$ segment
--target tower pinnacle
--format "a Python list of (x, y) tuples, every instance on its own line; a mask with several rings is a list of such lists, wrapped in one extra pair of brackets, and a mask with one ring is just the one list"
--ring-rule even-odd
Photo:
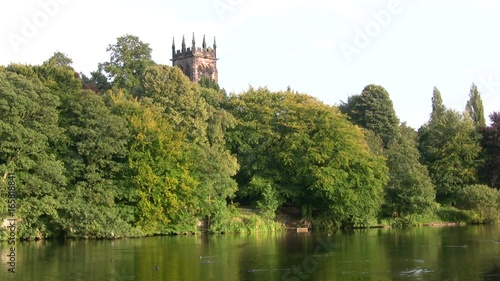
[(175, 38), (174, 36), (172, 43), (172, 57), (175, 56)]
[(214, 37), (213, 48), (215, 56), (216, 56), (216, 50), (217, 48), (215, 35)]
[(195, 52), (196, 51), (195, 40), (194, 32), (193, 31), (192, 44), (192, 51)]

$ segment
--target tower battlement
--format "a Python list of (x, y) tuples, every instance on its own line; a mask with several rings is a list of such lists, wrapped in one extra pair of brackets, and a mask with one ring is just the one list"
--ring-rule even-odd
[(217, 48), (215, 38), (214, 41), (213, 46), (207, 46), (205, 36), (203, 38), (202, 47), (196, 47), (195, 36), (193, 35), (191, 47), (186, 48), (185, 39), (183, 35), (181, 47), (180, 49), (176, 49), (175, 44), (175, 38), (173, 39), (172, 46), (172, 65), (180, 68), (185, 75), (189, 77), (191, 81), (198, 82), (203, 77), (209, 78), (217, 82), (218, 80), (218, 74), (216, 64), (217, 60), (216, 51)]

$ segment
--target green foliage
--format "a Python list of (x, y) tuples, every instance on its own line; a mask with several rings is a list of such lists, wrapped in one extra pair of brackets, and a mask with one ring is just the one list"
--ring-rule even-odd
[(481, 145), (483, 152), (482, 154), (485, 161), (480, 170), (480, 177), (482, 182), (495, 188), (500, 190), (500, 112), (495, 112), (490, 115), (491, 123), (490, 125), (481, 129), (480, 132), (482, 136)]
[(137, 206), (137, 224), (145, 233), (150, 234), (178, 233), (184, 231), (194, 231), (195, 214), (198, 204), (196, 195), (199, 184), (190, 173), (191, 163), (195, 159), (191, 159), (189, 145), (183, 142), (183, 135), (173, 131), (167, 120), (163, 118), (160, 112), (153, 108), (141, 107), (136, 101), (134, 105), (137, 109), (133, 115), (129, 117), (133, 128), (134, 140), (131, 146), (129, 162), (132, 175), (132, 180), (135, 185), (138, 199)]
[[(47, 89), (28, 67), (19, 66), (18, 68), (30, 76), (26, 76), (8, 70), (0, 73), (0, 169), (2, 177), (0, 183), (2, 190), (6, 190), (6, 177), (8, 173), (16, 174), (18, 204), (17, 215), (23, 219), (19, 226), (19, 236), (23, 238), (30, 238), (57, 235), (60, 230), (59, 223), (60, 219), (58, 211), (64, 203), (64, 194), (62, 190), (65, 184), (65, 179), (62, 163), (56, 157), (53, 145), (60, 138), (62, 131), (58, 124), (58, 113), (59, 99)], [(1, 205), (6, 206), (6, 196), (2, 196)], [(6, 210), (2, 208), (2, 216)]]
[(415, 221), (412, 216), (407, 215), (407, 216), (396, 217), (394, 218), (390, 221), (390, 225), (395, 228), (405, 228), (409, 227), (414, 226), (416, 225)]
[(432, 181), (436, 189), (437, 202), (449, 204), (454, 202), (457, 192), (464, 186), (477, 182), (477, 170), (481, 162), (479, 156), (481, 149), (479, 142), (479, 136), (472, 123), (457, 112), (452, 110), (446, 110), (442, 116), (433, 118), (419, 129), (419, 150), (421, 154), (421, 162), (428, 168)]
[(117, 42), (113, 45), (109, 45), (106, 51), (110, 53), (110, 61), (100, 64), (99, 69), (103, 69), (108, 74), (108, 78), (111, 79), (113, 87), (126, 90), (134, 96), (141, 96), (143, 93), (143, 79), (146, 69), (154, 63), (151, 57), (151, 49), (148, 44), (141, 41), (138, 37), (131, 35), (125, 35), (117, 38)]
[(206, 223), (207, 231), (210, 233), (220, 233), (227, 232), (231, 231), (230, 224), (234, 218), (235, 214), (236, 214), (236, 210), (235, 206), (231, 205), (227, 205), (226, 202), (218, 201), (212, 202), (211, 210), (210, 216), (206, 219)]
[(50, 90), (51, 94), (58, 96), (62, 107), (66, 104), (66, 102), (82, 88), (82, 84), (77, 75), (71, 67), (67, 66), (60, 66), (53, 64), (46, 64), (39, 66), (29, 66), (14, 64), (8, 66), (8, 70), (29, 78), (38, 79), (42, 82), (42, 84)]
[[(111, 113), (110, 105), (106, 104), (103, 96), (81, 90), (81, 82), (75, 77), (75, 73), (69, 66), (56, 63), (47, 63), (41, 66), (31, 66), (11, 65), (3, 75), (8, 75), (10, 80), (15, 81), (14, 91), (3, 88), (1, 93), (9, 96), (10, 104), (4, 104), (8, 115), (1, 119), (6, 122), (15, 121), (17, 134), (21, 133), (12, 144), (20, 148), (8, 147), (9, 140), (13, 135), (7, 132), (1, 136), (4, 147), (19, 155), (9, 160), (9, 153), (1, 154), (8, 157), (3, 164), (5, 172), (12, 171), (19, 177), (19, 208), (18, 215), (22, 219), (19, 228), (19, 237), (27, 239), (58, 236), (79, 237), (113, 237), (133, 234), (130, 224), (130, 208), (125, 207), (124, 198), (130, 193), (123, 182), (127, 151), (127, 135), (126, 120)], [(16, 107), (23, 110), (18, 112), (27, 123), (16, 121)], [(20, 147), (25, 143), (25, 149)]]
[(334, 108), (323, 104), (310, 96), (286, 92), (272, 93), (265, 89), (251, 89), (247, 92), (230, 98), (226, 106), (237, 119), (238, 123), (235, 129), (228, 132), (228, 143), (233, 153), (237, 154), (241, 167), (236, 177), (240, 185), (239, 196), (260, 200), (267, 197), (259, 206), (272, 201), (270, 207), (279, 202), (287, 202), (308, 208), (315, 206), (320, 214), (331, 216), (339, 226), (367, 225), (374, 220), (381, 203), (382, 188), (386, 180), (387, 172), (383, 158), (375, 156), (370, 153), (360, 128), (354, 126)]
[(275, 218), (275, 212), (279, 206), (283, 203), (282, 200), (277, 193), (277, 189), (272, 186), (272, 183), (265, 179), (258, 177), (254, 177), (250, 183), (252, 189), (260, 191), (262, 197), (257, 203), (257, 207), (260, 211), (261, 216), (266, 219), (270, 219), (271, 220)]
[(244, 212), (233, 205), (230, 205), (224, 209), (224, 216), (221, 216), (221, 220), (211, 222), (209, 231), (212, 233), (245, 233), (268, 232), (284, 231), (284, 227), (282, 224), (251, 212)]
[(394, 217), (398, 217), (402, 219), (399, 223), (405, 226), (409, 224), (408, 217), (415, 214), (425, 213), (432, 207), (435, 199), (435, 191), (428, 173), (426, 167), (419, 163), (419, 159), (420, 155), (417, 148), (417, 144), (413, 137), (414, 131), (410, 128), (403, 124), (400, 128), (396, 140), (390, 143), (387, 150), (387, 155), (388, 159), (387, 164), (390, 171), (390, 179), (386, 187), (385, 202), (386, 211)]
[(73, 62), (71, 58), (70, 58), (65, 54), (61, 52), (58, 51), (54, 53), (52, 57), (48, 60), (44, 62), (44, 65), (49, 65), (59, 67), (71, 67), (71, 65)]
[(104, 66), (100, 65), (97, 71), (94, 71), (90, 73), (90, 77), (88, 77), (81, 73), (80, 74), (82, 78), (83, 88), (89, 90), (91, 90), (95, 92), (104, 92), (111, 89), (112, 87), (111, 83), (108, 80), (108, 79), (104, 73), (103, 67)]
[(354, 95), (349, 97), (347, 102), (340, 105), (341, 111), (349, 116), (354, 124), (373, 131), (383, 140), (385, 148), (395, 137), (399, 122), (394, 109), (393, 104), (386, 90), (380, 86), (371, 84), (365, 87), (360, 95)]
[[(7, 215), (7, 174), (16, 175), (19, 227), (18, 237), (25, 239), (60, 237), (91, 238), (112, 238), (190, 232), (196, 232), (202, 224), (211, 232), (245, 232), (282, 230), (283, 226), (274, 220), (276, 210), (283, 205), (302, 210), (302, 218), (329, 227), (349, 227), (374, 225), (383, 202), (391, 224), (405, 226), (431, 219), (482, 222), (498, 221), (498, 191), (477, 184), (477, 168), (483, 163), (480, 179), (498, 189), (500, 165), (500, 114), (493, 113), (491, 126), (486, 127), (481, 119), (483, 108), (477, 88), (473, 85), (465, 116), (445, 108), (438, 90), (434, 89), (432, 118), (417, 133), (404, 124), (400, 126), (388, 94), (381, 86), (368, 85), (360, 95), (353, 96), (338, 108), (326, 105), (312, 97), (289, 89), (285, 92), (271, 92), (265, 88), (253, 89), (239, 95), (228, 96), (213, 80), (203, 78), (199, 84), (193, 83), (178, 68), (154, 64), (149, 45), (130, 35), (124, 35), (106, 49), (112, 57), (88, 77), (71, 68), (72, 61), (65, 53), (57, 52), (40, 66), (14, 64), (0, 67), (0, 216)], [(444, 205), (435, 209), (433, 183), (440, 203), (457, 203), (463, 211)], [(232, 201), (254, 205), (260, 211), (242, 212)], [(482, 155), (478, 130), (482, 135)], [(5, 231), (0, 230), (0, 239), (5, 237)]]
[[(461, 210), (454, 207), (448, 206), (439, 206), (435, 211), (436, 216), (440, 222), (450, 222), (463, 223), (467, 222), (471, 219), (470, 218), (466, 211)], [(424, 222), (428, 222), (433, 220), (427, 220)]]
[(144, 102), (156, 104), (164, 109), (164, 117), (169, 120), (174, 129), (185, 132), (188, 138), (194, 142), (207, 142), (207, 121), (209, 118), (207, 103), (199, 92), (199, 88), (186, 77), (179, 68), (161, 65), (150, 66), (146, 71), (144, 86), (145, 91), (144, 96)]
[(210, 78), (206, 77), (202, 77), (198, 82), (201, 87), (211, 89), (218, 91), (220, 90), (220, 87), (218, 83), (214, 80)]
[(120, 200), (130, 192), (123, 174), (126, 170), (128, 151), (129, 133), (126, 119), (113, 113), (102, 96), (90, 91), (82, 91), (67, 102), (69, 111), (63, 111), (64, 121), (66, 132), (65, 149), (61, 151), (67, 170), (68, 186), (67, 190), (68, 202), (65, 219), (63, 226), (67, 236), (84, 237), (104, 237), (123, 236), (132, 229), (122, 227), (130, 222), (131, 217), (126, 217), (127, 212), (121, 209)]
[(225, 205), (226, 200), (234, 197), (237, 187), (236, 182), (232, 179), (239, 167), (235, 157), (225, 148), (225, 133), (229, 128), (233, 127), (235, 122), (234, 117), (219, 106), (223, 98), (220, 92), (211, 89), (201, 88), (190, 81), (179, 68), (160, 65), (156, 65), (147, 69), (145, 77), (145, 94), (142, 100), (145, 104), (151, 104), (160, 108), (164, 119), (168, 121), (174, 130), (185, 133), (186, 141), (192, 145), (188, 148), (192, 158), (191, 174), (200, 185), (196, 194), (200, 203), (197, 210), (198, 214), (210, 221), (215, 219), (220, 212), (221, 206)]
[(476, 85), (472, 84), (470, 91), (469, 98), (468, 103), (467, 101), (465, 112), (468, 118), (470, 118), (474, 124), (476, 128), (484, 128), (486, 125), (484, 114), (484, 109), (481, 97)]
[(485, 185), (477, 185), (469, 185), (465, 187), (459, 192), (457, 206), (463, 209), (469, 210), (471, 223), (492, 223), (500, 221), (500, 191), (489, 187)]
[(384, 156), (386, 153), (384, 147), (383, 141), (382, 140), (376, 133), (371, 130), (363, 128), (362, 129), (363, 133), (367, 142), (369, 148), (372, 153), (379, 156)]
[(391, 225), (392, 227), (405, 228), (403, 227), (417, 226), (448, 224), (462, 224), (466, 223), (470, 221), (470, 216), (466, 210), (461, 210), (451, 206), (443, 205), (436, 203), (427, 211), (423, 213), (415, 214), (402, 217), (385, 217), (381, 219), (381, 225)]
[(432, 103), (432, 107), (431, 120), (435, 120), (442, 117), (446, 111), (446, 107), (444, 105), (441, 95), (440, 91), (435, 87), (434, 86), (433, 92)]

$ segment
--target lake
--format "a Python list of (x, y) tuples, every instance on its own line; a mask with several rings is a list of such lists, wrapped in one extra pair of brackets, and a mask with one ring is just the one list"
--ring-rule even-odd
[(330, 234), (321, 232), (298, 233), (292, 232), (240, 235), (202, 235), (95, 241), (49, 241), (16, 243), (16, 273), (8, 273), (10, 246), (6, 242), (0, 244), (1, 262), (0, 280), (149, 280), (187, 281), (192, 280), (288, 280), (292, 281), (307, 280), (469, 280), (500, 280), (500, 241), (500, 225), (437, 227), (422, 227), (404, 230), (388, 229), (374, 229), (339, 231)]

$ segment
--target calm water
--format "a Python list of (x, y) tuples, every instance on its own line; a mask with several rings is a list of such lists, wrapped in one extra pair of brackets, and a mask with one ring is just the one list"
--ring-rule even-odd
[(193, 280), (288, 280), (292, 281), (307, 280), (482, 280), (500, 280), (500, 245), (492, 240), (500, 240), (500, 225), (437, 228), (425, 227), (407, 230), (376, 229), (334, 233), (330, 236), (326, 233), (297, 234), (292, 232), (276, 234), (230, 235), (163, 237), (109, 241), (79, 241), (18, 243), (16, 250), (16, 273), (8, 273), (7, 257), (9, 253), (7, 243), (0, 244), (1, 260), (0, 280), (170, 280), (188, 281)]

